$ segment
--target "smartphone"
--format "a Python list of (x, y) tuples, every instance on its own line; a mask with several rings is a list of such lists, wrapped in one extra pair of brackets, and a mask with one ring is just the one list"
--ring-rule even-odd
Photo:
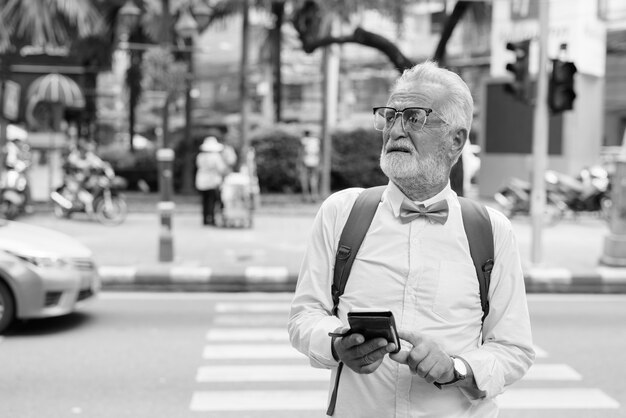
[(351, 329), (348, 333), (358, 333), (363, 335), (366, 340), (382, 337), (387, 339), (388, 342), (395, 344), (396, 349), (393, 353), (400, 351), (400, 342), (397, 331), (393, 314), (391, 311), (379, 311), (377, 312), (349, 312), (347, 317)]

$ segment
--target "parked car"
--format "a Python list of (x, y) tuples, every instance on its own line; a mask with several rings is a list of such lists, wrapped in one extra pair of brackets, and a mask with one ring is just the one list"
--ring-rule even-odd
[(79, 303), (96, 295), (100, 289), (100, 280), (91, 250), (70, 236), (49, 229), (17, 222), (0, 219), (0, 333), (6, 330), (15, 319), (26, 319), (59, 316), (73, 312)]

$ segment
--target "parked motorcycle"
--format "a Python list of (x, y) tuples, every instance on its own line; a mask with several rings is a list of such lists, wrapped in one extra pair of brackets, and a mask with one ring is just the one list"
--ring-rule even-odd
[(0, 216), (10, 220), (14, 219), (25, 212), (27, 202), (28, 184), (28, 180), (25, 173), (28, 167), (28, 163), (20, 160), (11, 166), (5, 167), (0, 176)]
[[(604, 168), (597, 166), (583, 168), (576, 177), (571, 176), (548, 169), (545, 174), (546, 198), (545, 215), (550, 223), (557, 221), (569, 214), (576, 215), (581, 212), (596, 213), (608, 220), (611, 205), (610, 194), (610, 182), (608, 174)], [(505, 215), (510, 218), (516, 215), (530, 215), (531, 184), (513, 177), (507, 185), (494, 194), (494, 198)]]
[(610, 196), (610, 180), (607, 170), (600, 166), (584, 167), (576, 177), (553, 171), (546, 171), (546, 180), (551, 186), (555, 200), (560, 201), (559, 205), (563, 208), (564, 214), (571, 214), (575, 216), (580, 213), (595, 213), (608, 220), (612, 203)]
[[(512, 218), (519, 215), (530, 215), (531, 205), (531, 183), (522, 180), (517, 178), (511, 178), (508, 184), (499, 190), (494, 194), (494, 198), (500, 209), (507, 217)], [(563, 211), (563, 207), (560, 199), (555, 196), (550, 189), (550, 187), (546, 187), (546, 203), (544, 209), (544, 214), (546, 221), (550, 224), (554, 223), (562, 217)], [(547, 180), (545, 185), (549, 186)]]
[(116, 176), (110, 164), (103, 162), (99, 167), (92, 169), (89, 178), (82, 187), (78, 182), (66, 180), (64, 184), (51, 193), (51, 198), (54, 204), (54, 214), (59, 217), (68, 218), (75, 212), (86, 213), (101, 223), (107, 225), (116, 225), (121, 223), (125, 220), (128, 211), (124, 197), (121, 191), (125, 186), (125, 181), (120, 177)]

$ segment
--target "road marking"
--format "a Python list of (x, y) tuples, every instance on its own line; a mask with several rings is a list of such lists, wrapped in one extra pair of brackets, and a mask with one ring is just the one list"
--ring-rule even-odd
[(190, 409), (194, 411), (250, 411), (255, 410), (262, 411), (301, 410), (322, 411), (327, 401), (327, 390), (309, 391), (298, 391), (280, 390), (278, 391), (199, 391), (194, 393), (192, 399)]
[(265, 341), (289, 343), (289, 337), (286, 328), (242, 328), (238, 329), (226, 328), (213, 328), (208, 331), (206, 336), (207, 340), (214, 341), (226, 341), (241, 342), (246, 341), (253, 342)]
[(102, 266), (97, 269), (101, 278), (109, 283), (129, 283), (134, 282), (136, 274), (137, 268), (133, 266)]
[(225, 327), (230, 326), (239, 327), (242, 325), (248, 326), (271, 327), (284, 327), (286, 330), (287, 318), (283, 315), (268, 315), (259, 314), (255, 315), (220, 315), (215, 317), (212, 325)]
[(245, 273), (246, 278), (248, 282), (253, 283), (276, 282), (285, 282), (289, 276), (289, 272), (287, 267), (271, 267), (255, 266), (251, 266), (246, 268)]
[(260, 345), (240, 344), (234, 344), (230, 345), (212, 345), (204, 347), (203, 356), (206, 359), (214, 359), (218, 360), (235, 359), (243, 359), (247, 360), (254, 359), (292, 359), (294, 358), (301, 359), (306, 357), (290, 346), (283, 344), (264, 344)]
[(261, 303), (265, 300), (272, 302), (279, 300), (291, 301), (293, 297), (293, 292), (272, 293), (262, 292), (248, 292), (244, 293), (230, 292), (217, 292), (213, 293), (195, 292), (138, 292), (108, 291), (106, 290), (99, 293), (99, 297), (109, 300), (194, 300), (221, 301), (232, 299), (234, 303), (246, 303), (250, 301)]
[(592, 388), (560, 388), (556, 389), (548, 388), (540, 389), (512, 389), (505, 392), (497, 397), (497, 401), (501, 409), (615, 409), (619, 408), (620, 404), (600, 390)]
[(571, 367), (565, 364), (533, 364), (523, 378), (523, 380), (544, 381), (553, 381), (557, 380), (562, 381), (577, 381), (582, 380), (582, 376)]
[(541, 302), (544, 303), (594, 303), (617, 302), (624, 302), (626, 299), (626, 294), (545, 294), (533, 293), (527, 295), (528, 302), (533, 303)]
[(212, 269), (208, 267), (177, 266), (170, 269), (170, 275), (172, 282), (182, 283), (189, 282), (209, 282), (212, 273)]
[(244, 313), (255, 313), (264, 312), (262, 313), (272, 312), (288, 314), (291, 305), (287, 303), (271, 303), (262, 302), (258, 303), (249, 303), (245, 304), (237, 303), (217, 303), (214, 310), (218, 313), (233, 313), (237, 312)]
[(243, 365), (217, 366), (205, 366), (199, 368), (196, 377), (196, 381), (201, 382), (292, 382), (298, 381), (317, 382), (329, 382), (330, 378), (330, 370), (314, 368), (307, 364), (299, 365), (283, 365), (276, 364), (272, 365)]
[[(327, 400), (327, 390), (291, 391), (285, 390), (269, 391), (198, 391), (193, 394), (190, 409), (194, 411), (262, 411), (273, 410), (277, 411), (296, 410), (322, 411)], [(498, 397), (497, 401), (501, 409), (560, 409), (564, 410), (581, 409), (618, 409), (620, 404), (598, 389), (511, 389)]]
[(572, 279), (572, 274), (570, 270), (563, 268), (541, 268), (536, 267), (528, 269), (527, 276), (534, 282), (541, 282), (556, 283), (567, 284), (571, 283)]
[(600, 275), (602, 277), (602, 281), (606, 283), (623, 283), (626, 276), (626, 268), (621, 268), (597, 267), (596, 270)]

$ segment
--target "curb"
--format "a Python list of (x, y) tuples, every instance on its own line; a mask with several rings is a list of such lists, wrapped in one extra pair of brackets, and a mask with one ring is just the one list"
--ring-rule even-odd
[[(226, 291), (243, 292), (247, 291), (266, 292), (290, 292), (296, 290), (297, 274), (289, 271), (285, 266), (251, 266), (237, 272), (222, 273), (205, 266), (184, 266), (164, 263), (144, 266), (103, 266), (99, 268), (102, 286), (106, 290), (168, 290), (191, 291)], [(615, 268), (601, 266), (586, 272), (573, 272), (564, 268), (533, 268), (526, 272), (524, 278), (527, 293), (626, 293), (626, 268)]]

